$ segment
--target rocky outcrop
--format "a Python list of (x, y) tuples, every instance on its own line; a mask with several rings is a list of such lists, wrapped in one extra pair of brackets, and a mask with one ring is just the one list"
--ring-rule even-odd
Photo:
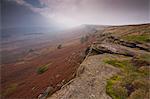
[(107, 33), (103, 32), (103, 33), (97, 35), (97, 39), (98, 37), (97, 42), (98, 43), (104, 43), (104, 42), (117, 44), (128, 47), (133, 48), (137, 48), (141, 50), (144, 50), (150, 52), (150, 44), (148, 43), (135, 42), (127, 41), (122, 39), (117, 35), (115, 35), (111, 33)]
[[(114, 57), (117, 58), (129, 56), (129, 58), (134, 57), (136, 57), (143, 54), (148, 54), (150, 51), (150, 45), (146, 43), (132, 42), (127, 41), (122, 39), (118, 36), (111, 33), (100, 32), (98, 30), (96, 33), (97, 38), (96, 42), (95, 42), (88, 48), (87, 49), (85, 53), (87, 55), (85, 59), (78, 69), (76, 75), (76, 77), (66, 84), (58, 91), (55, 93), (50, 97), (47, 99), (111, 99), (111, 97), (106, 94), (106, 89), (107, 79), (120, 72), (120, 69), (104, 63), (104, 59), (109, 57), (114, 58)], [(133, 62), (138, 66), (137, 64), (147, 65), (148, 64), (149, 65), (150, 63), (145, 63), (144, 59), (137, 63), (136, 58), (135, 59), (131, 61)]]
[(102, 43), (104, 44), (94, 44), (92, 47), (93, 50), (103, 54), (103, 53), (118, 54), (128, 56), (135, 56), (136, 54), (136, 52), (130, 48), (128, 48), (124, 46), (122, 46), (118, 44), (106, 43)]
[(58, 91), (50, 97), (47, 99), (112, 99), (106, 94), (106, 90), (105, 88), (107, 80), (115, 74), (119, 72), (120, 70), (114, 67), (103, 63), (103, 60), (102, 60), (106, 55), (102, 54), (104, 55), (96, 55), (87, 57), (85, 60), (80, 66), (77, 71), (77, 75), (75, 79), (72, 80), (61, 88), (62, 89)]

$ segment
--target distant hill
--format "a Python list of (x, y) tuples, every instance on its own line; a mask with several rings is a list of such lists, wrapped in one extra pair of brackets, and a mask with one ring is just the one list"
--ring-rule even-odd
[(22, 28), (11, 28), (1, 29), (1, 34), (2, 38), (7, 38), (14, 35), (15, 36), (23, 36), (25, 34), (29, 34), (38, 33), (36, 34), (40, 33), (44, 33), (49, 34), (47, 33), (51, 34), (62, 30), (62, 28), (57, 29), (55, 26), (55, 28), (45, 27), (26, 27)]

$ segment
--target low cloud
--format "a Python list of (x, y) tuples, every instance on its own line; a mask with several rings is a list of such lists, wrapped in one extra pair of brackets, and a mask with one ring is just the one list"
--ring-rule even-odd
[(21, 5), (27, 6), (29, 8), (33, 11), (42, 15), (46, 17), (54, 20), (63, 24), (65, 22), (69, 25), (69, 21), (71, 24), (123, 24), (142, 23), (147, 22), (149, 21), (148, 12), (149, 11), (148, 4), (148, 0), (39, 0), (40, 5), (44, 5), (45, 6), (40, 8), (34, 6), (30, 3), (29, 3), (24, 0), (13, 0), (17, 3)]

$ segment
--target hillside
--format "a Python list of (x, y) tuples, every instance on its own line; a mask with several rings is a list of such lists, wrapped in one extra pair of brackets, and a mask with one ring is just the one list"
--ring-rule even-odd
[[(92, 29), (94, 28), (89, 28), (82, 26), (81, 27), (73, 28), (62, 32), (44, 33), (13, 33), (9, 36), (5, 37), (3, 37), (1, 44), (2, 45), (0, 49), (1, 57), (1, 75), (2, 73), (1, 80), (0, 97), (7, 99), (25, 98), (30, 99), (37, 98), (42, 92), (43, 94), (50, 84), (53, 88), (53, 92), (54, 92), (60, 89), (60, 87), (74, 77), (75, 72), (78, 67), (83, 60), (85, 56), (85, 51), (88, 46), (93, 42), (95, 37), (91, 36), (89, 37), (90, 33), (96, 32)], [(85, 36), (89, 38), (85, 41), (87, 42), (81, 42), (81, 37), (85, 38)], [(60, 49), (58, 46), (61, 45)]]
[[(51, 95), (51, 85), (47, 91), (48, 94), (50, 92), (48, 99), (112, 99), (148, 99), (149, 97), (149, 89), (150, 83), (149, 79), (150, 65), (150, 24), (142, 24), (141, 25), (137, 25), (115, 26), (111, 26), (106, 28), (102, 31), (97, 30), (94, 34), (96, 37), (96, 41), (92, 43), (90, 47), (87, 48), (86, 53), (86, 57), (79, 67), (76, 72), (76, 77), (68, 82), (68, 83), (62, 86), (60, 90), (55, 93)], [(44, 95), (38, 98), (42, 98), (41, 99), (45, 97)]]

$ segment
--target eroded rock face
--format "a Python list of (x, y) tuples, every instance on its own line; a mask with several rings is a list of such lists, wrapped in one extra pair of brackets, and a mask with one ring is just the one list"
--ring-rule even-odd
[(77, 77), (64, 86), (63, 85), (62, 89), (57, 92), (47, 99), (112, 99), (106, 94), (106, 90), (105, 88), (107, 80), (115, 74), (119, 72), (120, 70), (114, 67), (107, 64), (104, 64), (102, 60), (105, 55), (96, 55), (88, 57), (87, 57), (83, 63), (81, 65), (77, 71)]
[[(121, 71), (117, 68), (110, 65), (104, 63), (103, 59), (110, 57), (115, 58), (113, 57), (117, 58), (129, 56), (128, 58), (133, 58), (132, 62), (137, 66), (140, 64), (145, 65), (149, 65), (149, 63), (145, 63), (145, 61), (141, 60), (139, 64), (139, 60), (137, 61), (132, 57), (136, 57), (139, 55), (145, 54), (149, 54), (150, 50), (150, 44), (146, 43), (143, 43), (126, 41), (122, 39), (117, 35), (112, 34), (114, 33), (109, 33), (101, 32), (97, 31), (99, 32), (96, 32), (97, 40), (88, 48), (87, 49), (85, 53), (87, 55), (84, 61), (77, 70), (76, 77), (61, 88), (61, 90), (60, 90), (55, 93), (50, 97), (47, 99), (111, 99), (111, 97), (106, 94), (106, 83), (109, 78), (120, 72)], [(132, 89), (132, 86), (127, 86), (127, 88)]]
[(119, 44), (108, 43), (105, 43), (101, 44), (95, 44), (92, 48), (92, 49), (102, 53), (118, 54), (128, 56), (135, 56), (136, 54), (136, 52), (130, 48), (128, 48), (124, 46), (119, 45)]
[(107, 43), (105, 42), (110, 43), (117, 44), (131, 48), (136, 48), (150, 52), (150, 44), (148, 43), (133, 42), (127, 41), (122, 39), (116, 35), (114, 35), (110, 33), (106, 33), (106, 34), (103, 33), (99, 35), (97, 41), (97, 43)]

